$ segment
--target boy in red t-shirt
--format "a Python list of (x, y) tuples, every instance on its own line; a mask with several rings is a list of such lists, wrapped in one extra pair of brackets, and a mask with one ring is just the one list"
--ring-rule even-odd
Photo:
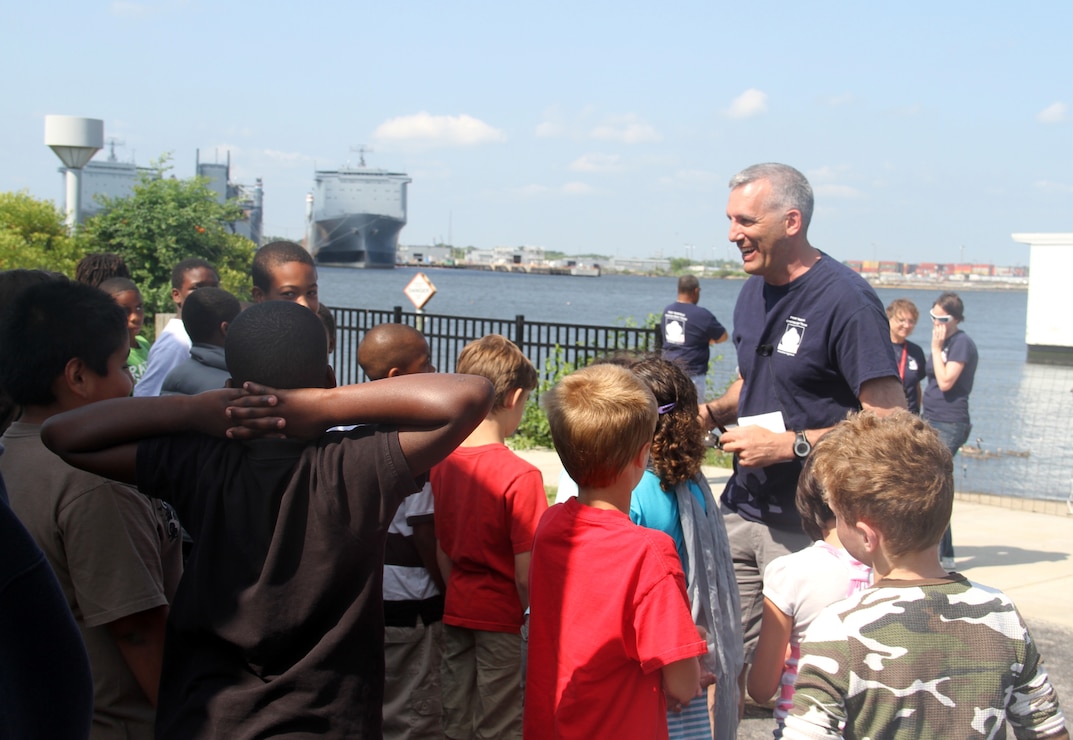
[(538, 521), (548, 508), (541, 472), (508, 449), (503, 441), (517, 429), (529, 394), (538, 381), (535, 368), (516, 345), (500, 335), (488, 335), (464, 347), (458, 358), (455, 372), (482, 376), (493, 382), (496, 400), (486, 418), (451, 455), (431, 470), (435, 528), (441, 552), (440, 565), (447, 582), (444, 616), (444, 651), (441, 665), (445, 736), (458, 740), (473, 737), (522, 738), (522, 696), (521, 629), (528, 604), (528, 577), (530, 550)]
[(692, 621), (682, 568), (672, 539), (664, 532), (634, 525), (629, 518), (630, 496), (645, 470), (657, 417), (656, 401), (644, 384), (625, 368), (602, 363), (568, 375), (543, 398), (555, 447), (569, 476), (579, 485), (578, 497), (552, 507), (542, 519), (534, 541), (530, 574), (531, 608), (524, 723), (526, 740), (544, 738), (667, 738), (667, 703), (684, 705), (702, 694), (698, 656), (706, 653), (706, 644)]

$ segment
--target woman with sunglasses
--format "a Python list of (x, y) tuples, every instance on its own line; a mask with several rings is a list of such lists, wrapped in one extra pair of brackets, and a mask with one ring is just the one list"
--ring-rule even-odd
[[(964, 304), (955, 292), (943, 292), (930, 310), (932, 325), (931, 350), (926, 372), (928, 381), (923, 397), (923, 417), (936, 431), (953, 456), (967, 440), (971, 429), (968, 400), (978, 362), (978, 354), (974, 341), (958, 328), (964, 320)], [(940, 557), (943, 567), (949, 570), (955, 567), (951, 531), (948, 527), (940, 546)]]

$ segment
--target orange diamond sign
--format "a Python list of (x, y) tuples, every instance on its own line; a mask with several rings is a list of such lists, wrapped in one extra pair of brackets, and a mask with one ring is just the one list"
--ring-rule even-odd
[(423, 273), (418, 272), (412, 279), (404, 289), (404, 293), (411, 301), (417, 310), (421, 310), (436, 293), (436, 288), (429, 278)]

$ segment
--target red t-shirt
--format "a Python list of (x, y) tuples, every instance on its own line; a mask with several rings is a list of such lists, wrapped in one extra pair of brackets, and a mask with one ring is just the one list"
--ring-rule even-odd
[(530, 573), (531, 608), (523, 734), (528, 738), (666, 738), (668, 734), (661, 668), (678, 661), (706, 653), (706, 647), (691, 619), (681, 565), (672, 539), (663, 532), (637, 526), (623, 512), (595, 509), (572, 499), (551, 508), (542, 520), (533, 546)]
[(523, 612), (515, 581), (514, 556), (531, 551), (536, 526), (548, 506), (540, 470), (519, 457), (501, 443), (474, 447), (459, 447), (446, 459), (431, 470), (431, 481), (434, 498), (436, 535), (441, 547), (453, 564), (447, 585), (444, 624), (478, 630), (500, 632), (518, 632), (523, 622)]

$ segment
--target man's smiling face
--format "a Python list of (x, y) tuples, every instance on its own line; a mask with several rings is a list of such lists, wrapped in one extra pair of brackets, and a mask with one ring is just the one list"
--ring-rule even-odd
[(737, 245), (742, 254), (744, 271), (751, 275), (771, 276), (786, 265), (785, 250), (786, 222), (784, 210), (778, 207), (772, 208), (766, 205), (772, 184), (766, 180), (758, 180), (731, 190), (727, 207), (727, 215), (730, 222), (728, 238)]

